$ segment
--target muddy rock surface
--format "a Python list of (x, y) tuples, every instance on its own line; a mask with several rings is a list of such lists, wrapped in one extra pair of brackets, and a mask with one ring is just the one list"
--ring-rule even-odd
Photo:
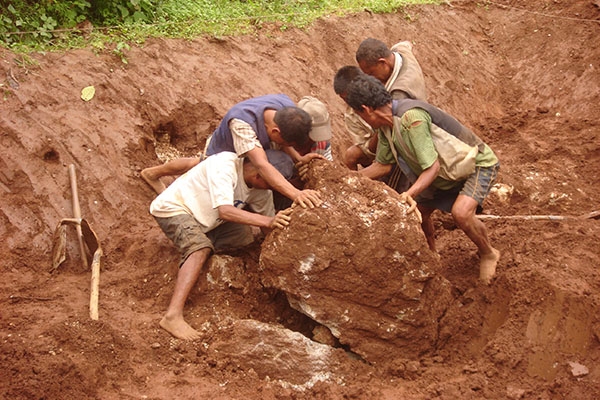
[[(440, 6), (407, 7), (385, 16), (368, 13), (324, 18), (305, 30), (260, 26), (255, 34), (242, 37), (209, 37), (190, 40), (150, 39), (126, 51), (127, 65), (109, 49), (19, 54), (0, 48), (0, 258), (0, 397), (14, 399), (508, 399), (596, 399), (600, 397), (600, 252), (600, 220), (585, 217), (600, 207), (600, 11), (597, 1), (505, 1), (450, 1)], [(485, 203), (486, 222), (493, 245), (502, 252), (496, 276), (490, 286), (478, 284), (478, 258), (473, 245), (446, 214), (434, 213), (440, 257), (420, 295), (431, 311), (421, 334), (416, 323), (409, 344), (368, 329), (361, 338), (356, 325), (331, 332), (329, 315), (299, 312), (302, 296), (307, 287), (275, 285), (260, 262), (263, 245), (278, 239), (273, 236), (242, 250), (213, 257), (186, 304), (186, 319), (203, 334), (201, 341), (185, 342), (173, 338), (157, 325), (169, 303), (180, 257), (147, 211), (155, 194), (140, 177), (140, 170), (174, 156), (195, 155), (231, 105), (244, 99), (269, 93), (285, 93), (296, 100), (308, 94), (325, 102), (332, 118), (334, 164), (341, 169), (341, 155), (350, 142), (343, 126), (343, 102), (333, 93), (332, 78), (339, 67), (354, 63), (355, 48), (368, 36), (392, 43), (410, 39), (425, 76), (430, 102), (456, 116), (493, 148), (502, 162), (497, 189)], [(82, 264), (74, 228), (67, 228), (66, 261), (50, 273), (54, 232), (61, 219), (74, 217), (68, 167), (75, 165), (82, 214), (99, 237), (103, 251), (99, 291), (99, 320), (89, 319), (90, 270)], [(342, 255), (356, 237), (368, 235), (384, 245), (373, 259), (394, 257), (391, 228), (399, 220), (379, 221), (375, 230), (352, 224), (352, 235), (339, 233), (328, 247), (312, 249)], [(387, 297), (380, 287), (398, 289), (401, 277), (391, 274), (361, 290), (378, 318), (405, 308), (404, 297)], [(326, 210), (298, 213), (294, 224), (322, 229), (315, 218)], [(356, 285), (334, 299), (340, 304), (363, 283), (351, 274), (341, 277)], [(357, 191), (358, 209), (369, 208), (371, 191)], [(81, 100), (82, 88), (93, 85), (96, 95), (88, 101)], [(286, 264), (300, 261), (278, 248)], [(274, 269), (279, 254), (272, 252), (267, 256)], [(426, 244), (410, 240), (413, 253)], [(327, 308), (338, 319), (341, 309)], [(347, 216), (350, 224), (356, 223), (357, 214)], [(436, 278), (445, 285), (429, 287)], [(362, 311), (366, 327), (373, 326)]]
[(344, 167), (322, 160), (311, 161), (305, 188), (319, 189), (324, 203), (316, 209), (295, 208), (288, 228), (272, 232), (263, 242), (260, 260), (263, 285), (283, 291), (292, 307), (327, 328), (340, 342), (372, 364), (391, 361), (399, 356), (416, 359), (422, 354), (434, 350), (437, 339), (439, 320), (452, 300), (451, 285), (440, 273), (440, 264), (428, 248), (418, 220), (414, 213), (407, 214), (408, 206), (400, 200), (400, 195), (383, 183), (374, 181)]

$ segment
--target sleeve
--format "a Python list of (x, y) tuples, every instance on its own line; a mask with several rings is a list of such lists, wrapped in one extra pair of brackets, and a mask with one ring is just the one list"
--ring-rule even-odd
[(229, 128), (232, 134), (233, 141), (233, 145), (238, 156), (241, 156), (256, 147), (262, 147), (256, 133), (250, 124), (238, 119), (232, 119), (229, 123)]
[(314, 153), (322, 155), (323, 157), (329, 161), (333, 161), (333, 159), (331, 149), (331, 144), (329, 140), (325, 141), (323, 141), (315, 142), (311, 148), (311, 153)]
[(435, 148), (431, 135), (432, 122), (429, 113), (422, 109), (415, 108), (407, 111), (401, 118), (401, 122), (404, 129), (407, 133), (407, 137), (418, 161), (420, 166), (423, 170), (429, 168), (438, 158), (438, 154)]
[(368, 141), (374, 134), (373, 130), (369, 126), (362, 122), (359, 116), (350, 109), (344, 113), (344, 120), (346, 129), (354, 144), (361, 145)]
[(403, 90), (399, 89), (392, 89), (391, 93), (393, 101), (394, 100), (398, 100), (409, 99), (411, 98), (409, 94)]
[(396, 163), (395, 157), (390, 147), (390, 144), (387, 138), (381, 129), (378, 132), (378, 141), (376, 153), (375, 161), (381, 164), (392, 164)]

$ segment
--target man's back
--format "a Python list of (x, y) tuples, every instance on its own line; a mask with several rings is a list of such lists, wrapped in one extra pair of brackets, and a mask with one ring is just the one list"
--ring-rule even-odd
[(427, 93), (424, 76), (421, 67), (413, 53), (411, 47), (408, 42), (400, 42), (391, 47), (391, 51), (399, 54), (402, 58), (402, 64), (395, 76), (393, 72), (385, 86), (387, 90), (391, 93), (394, 99), (410, 98), (419, 100), (426, 101), (427, 97)]
[(244, 181), (243, 174), (243, 165), (244, 159), (231, 152), (222, 152), (207, 158), (176, 180), (152, 202), (150, 209), (152, 215), (160, 217), (168, 217), (184, 213), (192, 215), (202, 225), (206, 233), (220, 224), (219, 213), (217, 208), (222, 205), (232, 205), (242, 209), (247, 203), (252, 203), (254, 211), (261, 213), (268, 213), (273, 211), (269, 209), (269, 203), (272, 210), (272, 200), (271, 191), (249, 188)]
[(206, 152), (207, 155), (212, 155), (224, 151), (236, 152), (234, 145), (232, 136), (229, 125), (232, 119), (238, 119), (250, 125), (264, 149), (270, 148), (270, 140), (265, 127), (264, 112), (269, 109), (276, 110), (276, 111), (286, 107), (295, 107), (296, 105), (286, 94), (270, 94), (249, 99), (236, 104), (226, 113), (219, 126), (215, 129)]

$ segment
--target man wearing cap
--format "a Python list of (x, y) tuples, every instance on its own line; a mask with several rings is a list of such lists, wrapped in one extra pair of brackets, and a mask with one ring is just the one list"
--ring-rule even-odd
[[(328, 112), (326, 107), (322, 102), (315, 98), (310, 96), (303, 96), (298, 103), (298, 107), (308, 113), (312, 120), (312, 125), (309, 134), (309, 140), (302, 146), (297, 146), (282, 147), (272, 143), (272, 148), (281, 149), (290, 155), (295, 162), (295, 166), (297, 172), (290, 181), (295, 187), (300, 189), (304, 187), (303, 178), (308, 168), (308, 164), (312, 159), (319, 158), (333, 161), (330, 140), (332, 136), (330, 121)], [(274, 195), (275, 206), (276, 210), (284, 209), (290, 207), (293, 202), (275, 190)]]
[[(233, 106), (226, 114), (220, 124), (208, 140), (204, 156), (210, 156), (225, 151), (233, 152), (240, 156), (249, 157), (251, 161), (271, 187), (303, 207), (312, 207), (320, 205), (321, 201), (318, 192), (313, 190), (299, 190), (285, 179), (281, 175), (273, 166), (268, 163), (265, 150), (271, 148), (271, 141), (285, 148), (295, 145), (301, 146), (306, 143), (311, 126), (311, 117), (304, 111), (296, 106), (288, 96), (283, 94), (273, 94), (253, 98), (243, 101)], [(163, 176), (174, 175), (180, 175), (200, 162), (200, 158), (183, 158), (173, 160), (162, 165), (144, 169), (141, 173), (142, 178), (159, 194), (166, 188), (159, 179)]]
[[(209, 256), (215, 251), (245, 246), (253, 242), (254, 238), (250, 226), (254, 226), (266, 230), (288, 226), (291, 209), (281, 211), (275, 215), (273, 204), (271, 188), (248, 157), (239, 158), (235, 153), (224, 151), (209, 157), (178, 178), (161, 193), (157, 196), (150, 206), (150, 212), (166, 235), (181, 252), (180, 268), (178, 272), (173, 295), (165, 315), (160, 322), (160, 326), (177, 338), (191, 340), (199, 338), (201, 334), (189, 325), (183, 317), (183, 309), (187, 298)], [(270, 164), (287, 180), (292, 176), (294, 166), (290, 156), (280, 151), (269, 149), (265, 153)], [(246, 206), (255, 212), (245, 211)]]
[(312, 125), (309, 134), (309, 139), (304, 146), (293, 146), (288, 152), (296, 162), (307, 163), (311, 158), (315, 158), (309, 154), (318, 154), (329, 161), (333, 161), (331, 150), (331, 145), (330, 141), (332, 136), (329, 114), (325, 105), (319, 99), (309, 96), (303, 96), (298, 103), (298, 107), (308, 113), (312, 120)]

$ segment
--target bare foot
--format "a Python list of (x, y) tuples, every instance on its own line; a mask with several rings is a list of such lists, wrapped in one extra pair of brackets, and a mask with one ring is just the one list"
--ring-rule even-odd
[(150, 171), (148, 170), (152, 168), (147, 168), (143, 170), (142, 170), (140, 174), (142, 178), (155, 192), (159, 194), (163, 192), (166, 188), (166, 186), (157, 178), (152, 177)]
[(500, 253), (497, 249), (492, 249), (492, 253), (481, 257), (480, 262), (480, 280), (484, 283), (488, 285), (490, 284), (492, 279), (495, 275), (496, 267), (500, 257)]
[(181, 317), (169, 318), (165, 316), (159, 323), (161, 327), (170, 333), (177, 338), (185, 340), (192, 340), (199, 339), (201, 336), (200, 332), (199, 332), (194, 329)]

